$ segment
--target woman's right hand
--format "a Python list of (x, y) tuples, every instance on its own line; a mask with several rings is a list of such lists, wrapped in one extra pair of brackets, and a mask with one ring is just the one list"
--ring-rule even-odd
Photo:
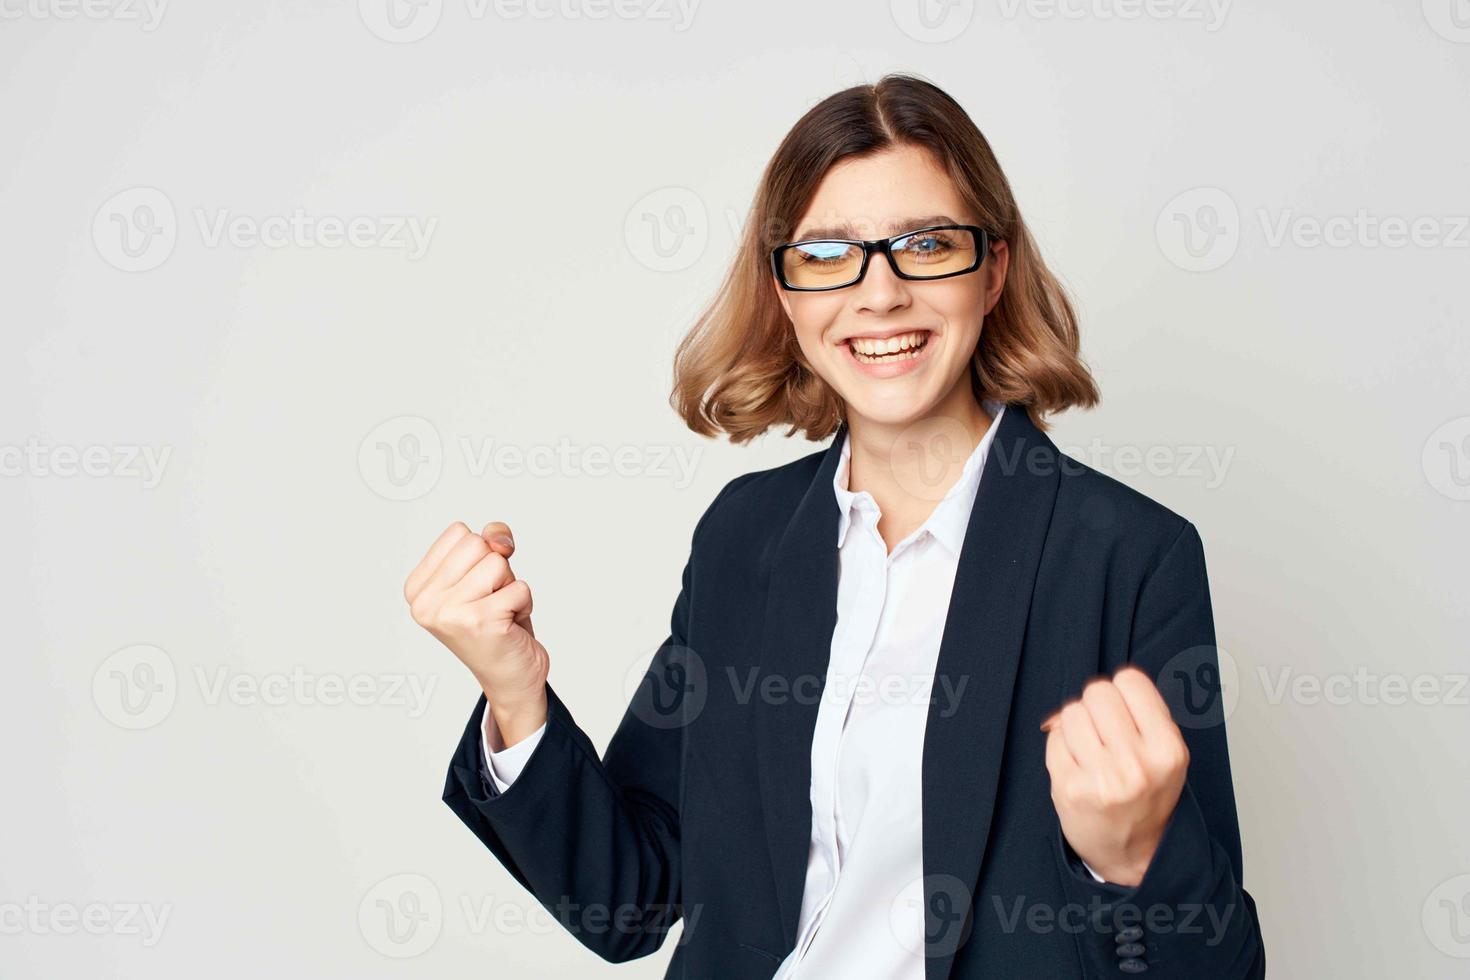
[(403, 590), (414, 620), (442, 642), (469, 668), (483, 690), (504, 745), (512, 745), (534, 732), (546, 719), (546, 683), (550, 657), (542, 644), (535, 639), (531, 622), (532, 598), (528, 584), (515, 578), (507, 560), (516, 549), (507, 524), (494, 521), (476, 535), (462, 522), (454, 522), (437, 539), (407, 579)]

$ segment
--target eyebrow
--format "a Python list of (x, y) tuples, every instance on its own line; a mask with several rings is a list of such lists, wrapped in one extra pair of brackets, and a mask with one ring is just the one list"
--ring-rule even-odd
[[(960, 224), (956, 220), (946, 215), (940, 214), (897, 219), (888, 222), (886, 229), (891, 237), (909, 230), (915, 230), (937, 225)], [(797, 241), (816, 239), (858, 239), (860, 235), (851, 223), (805, 229), (792, 240)]]

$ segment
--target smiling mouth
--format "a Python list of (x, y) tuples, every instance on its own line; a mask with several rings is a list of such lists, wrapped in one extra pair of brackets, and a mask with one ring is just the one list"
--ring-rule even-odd
[(858, 337), (848, 339), (847, 344), (855, 359), (862, 363), (878, 364), (899, 362), (917, 357), (925, 347), (931, 335), (930, 331), (915, 331), (883, 339), (864, 338)]

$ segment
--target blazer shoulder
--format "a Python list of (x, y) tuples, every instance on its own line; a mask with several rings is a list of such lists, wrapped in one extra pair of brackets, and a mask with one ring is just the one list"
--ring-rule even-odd
[(1114, 477), (1056, 450), (1060, 475), (1056, 506), (1057, 515), (1093, 530), (1112, 530), (1118, 537), (1150, 542), (1155, 549), (1166, 549), (1182, 535), (1195, 529), (1193, 524), (1184, 516), (1152, 497)]
[(825, 446), (788, 463), (736, 476), (726, 483), (703, 514), (695, 531), (696, 542), (702, 537), (726, 538), (733, 531), (748, 539), (751, 528), (783, 529), (813, 481), (830, 446)]

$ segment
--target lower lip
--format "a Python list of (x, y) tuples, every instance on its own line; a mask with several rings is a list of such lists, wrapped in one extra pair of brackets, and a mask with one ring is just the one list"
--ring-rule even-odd
[(880, 379), (897, 377), (917, 370), (925, 363), (934, 344), (935, 335), (931, 332), (924, 344), (915, 356), (888, 361), (876, 362), (868, 362), (859, 359), (848, 342), (844, 341), (841, 345), (850, 363), (866, 376)]

